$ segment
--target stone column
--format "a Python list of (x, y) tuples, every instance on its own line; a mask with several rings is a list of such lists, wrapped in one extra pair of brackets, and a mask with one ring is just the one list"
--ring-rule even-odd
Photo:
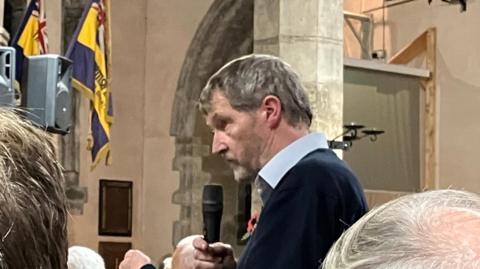
[(324, 132), (330, 140), (342, 132), (343, 118), (343, 0), (255, 0), (254, 13), (254, 52), (272, 54), (280, 57), (292, 65), (299, 74), (308, 93), (314, 115), (311, 130)]
[[(254, 52), (275, 55), (290, 63), (299, 74), (308, 93), (314, 115), (311, 130), (325, 133), (328, 139), (332, 139), (342, 132), (343, 118), (343, 0), (254, 0)], [(252, 211), (258, 210), (262, 207), (257, 191), (252, 191)], [(336, 153), (341, 157), (341, 152)]]
[[(85, 150), (80, 148), (80, 139), (87, 139), (84, 137), (79, 137), (80, 124), (81, 98), (80, 93), (72, 88), (72, 126), (69, 134), (62, 136), (59, 140), (60, 158), (61, 162), (64, 167), (64, 171), (66, 182), (66, 193), (69, 211), (73, 215), (82, 215), (84, 205), (87, 201), (88, 197), (88, 188), (80, 185), (80, 150)], [(59, 20), (57, 16), (60, 27), (54, 30), (61, 33), (57, 38), (59, 43), (57, 49), (62, 56), (66, 51), (79, 21), (84, 8), (86, 4), (86, 0), (56, 0), (54, 1), (50, 0), (47, 2), (57, 2), (57, 9), (60, 4), (61, 16)], [(47, 28), (51, 25), (47, 21)]]
[(42, 3), (45, 5), (47, 24), (48, 43), (49, 53), (62, 55), (62, 13), (63, 15), (62, 8), (63, 8), (61, 0), (44, 0)]

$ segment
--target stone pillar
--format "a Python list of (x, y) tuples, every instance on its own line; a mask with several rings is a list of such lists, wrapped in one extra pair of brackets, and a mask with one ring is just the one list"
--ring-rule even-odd
[[(254, 0), (254, 52), (275, 55), (290, 63), (299, 74), (308, 93), (314, 117), (310, 130), (325, 133), (328, 139), (332, 139), (342, 132), (343, 118), (343, 0)], [(252, 191), (252, 211), (260, 210), (261, 204), (257, 191)], [(336, 153), (341, 157), (341, 152)]]
[[(80, 150), (85, 150), (80, 148), (80, 139), (86, 139), (78, 135), (80, 128), (79, 112), (81, 104), (81, 94), (72, 88), (72, 105), (71, 109), (73, 113), (72, 120), (73, 120), (69, 135), (62, 136), (59, 140), (59, 156), (64, 169), (66, 184), (66, 193), (69, 211), (73, 215), (82, 215), (84, 205), (87, 201), (88, 197), (88, 189), (80, 185)], [(57, 0), (53, 1), (49, 0), (49, 2), (60, 2), (61, 12), (61, 23), (59, 28), (54, 28), (57, 33), (62, 32), (57, 38), (61, 38), (55, 52), (63, 55), (66, 51), (79, 21), (84, 8), (86, 4), (86, 0), (71, 0), (63, 1)], [(47, 28), (51, 26), (47, 21)]]
[(47, 25), (48, 43), (49, 53), (62, 55), (62, 22), (62, 14), (63, 14), (62, 10), (63, 8), (61, 0), (47, 0), (43, 2), (45, 6), (46, 13)]
[(300, 74), (303, 84), (308, 92), (314, 116), (310, 130), (324, 132), (330, 140), (342, 132), (343, 118), (343, 0), (255, 0), (254, 13), (254, 52), (272, 54), (280, 57), (292, 65), (295, 70)]

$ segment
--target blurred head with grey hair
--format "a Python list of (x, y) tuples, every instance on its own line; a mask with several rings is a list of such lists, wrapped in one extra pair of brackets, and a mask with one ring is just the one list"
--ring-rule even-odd
[(323, 264), (324, 269), (340, 268), (345, 269), (361, 269), (366, 268), (387, 269), (453, 269), (460, 268), (467, 269), (480, 268), (480, 196), (470, 192), (447, 189), (431, 191), (403, 196), (387, 203), (370, 211), (345, 232), (331, 248)]
[(67, 248), (68, 248), (66, 227), (67, 219), (66, 200), (63, 185), (64, 179), (61, 166), (56, 160), (53, 142), (46, 132), (35, 127), (18, 116), (11, 108), (0, 108), (0, 247), (0, 268), (37, 268), (48, 269), (67, 268)]
[(68, 269), (105, 269), (105, 265), (103, 259), (99, 254), (93, 250), (89, 248), (81, 246), (71, 246), (68, 250)]

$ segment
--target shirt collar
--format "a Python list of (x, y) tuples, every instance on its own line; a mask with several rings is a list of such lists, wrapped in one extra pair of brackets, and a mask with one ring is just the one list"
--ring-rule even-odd
[(298, 139), (280, 151), (260, 170), (259, 175), (261, 177), (274, 189), (286, 173), (304, 157), (311, 152), (317, 149), (324, 148), (328, 148), (328, 144), (325, 135), (321, 133), (311, 133)]

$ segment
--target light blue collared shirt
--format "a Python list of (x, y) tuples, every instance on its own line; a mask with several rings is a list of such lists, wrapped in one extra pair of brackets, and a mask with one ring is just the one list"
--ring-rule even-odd
[(328, 143), (324, 134), (320, 133), (311, 133), (298, 139), (277, 153), (259, 172), (259, 176), (269, 184), (272, 189), (276, 187), (285, 174), (304, 157), (311, 152), (317, 149), (324, 148), (328, 148)]

